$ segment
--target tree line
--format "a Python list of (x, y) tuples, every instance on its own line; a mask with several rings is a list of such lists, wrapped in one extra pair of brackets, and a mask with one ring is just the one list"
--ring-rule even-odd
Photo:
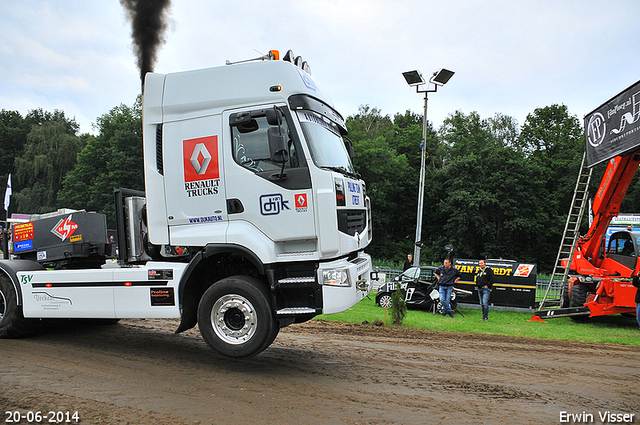
[[(492, 117), (482, 119), (476, 111), (466, 114), (458, 110), (450, 114), (437, 130), (427, 122), (426, 159), (421, 261), (426, 264), (440, 262), (445, 255), (444, 245), (453, 244), (455, 258), (501, 258), (538, 263), (540, 271), (549, 271), (553, 266), (569, 209), (584, 149), (583, 125), (563, 104), (534, 109), (520, 127), (514, 118), (499, 113)], [(0, 114), (0, 182), (6, 182), (8, 174), (12, 174), (13, 195), (9, 212), (42, 213), (64, 208), (83, 209), (106, 214), (109, 227), (115, 224), (113, 189), (121, 187), (143, 190), (142, 129), (141, 102), (139, 96), (133, 106), (120, 105), (98, 118), (95, 125), (97, 135), (79, 134), (77, 122), (60, 111), (31, 110), (23, 117), (19, 112), (2, 110)], [(408, 111), (403, 114), (383, 115), (380, 109), (366, 105), (347, 118), (350, 139), (355, 147), (354, 165), (364, 180), (372, 205), (374, 239), (367, 250), (375, 259), (400, 263), (413, 250), (415, 237), (423, 123), (422, 115)], [(640, 194), (635, 180), (622, 206), (622, 212), (636, 212)], [(604, 168), (603, 164), (594, 170), (591, 193), (597, 188)]]
[(2, 187), (7, 180), (8, 175), (12, 174), (12, 195), (8, 215), (15, 212), (29, 214), (47, 213), (63, 208), (82, 209), (106, 214), (108, 225), (115, 228), (114, 188), (124, 187), (144, 191), (142, 148), (141, 100), (139, 96), (134, 106), (120, 105), (98, 118), (96, 123), (97, 135), (79, 134), (79, 126), (75, 119), (67, 117), (63, 111), (46, 112), (41, 109), (30, 110), (23, 118), (18, 111), (1, 110), (0, 115), (0, 158)]

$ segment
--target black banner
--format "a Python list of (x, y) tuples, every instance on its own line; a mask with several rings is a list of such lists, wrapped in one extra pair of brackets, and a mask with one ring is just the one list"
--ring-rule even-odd
[[(537, 264), (523, 263), (510, 260), (489, 260), (484, 261), (494, 271), (495, 279), (490, 299), (490, 305), (526, 308), (535, 308), (536, 283), (537, 279)], [(473, 295), (460, 300), (461, 303), (479, 304), (478, 296), (475, 287), (475, 276), (479, 268), (479, 260), (465, 259), (454, 259), (453, 266), (457, 268), (462, 275), (462, 279), (457, 283), (456, 287), (473, 292)]]
[(608, 160), (616, 156), (627, 154), (640, 149), (640, 81), (611, 99), (586, 116), (584, 120), (586, 143), (587, 163), (589, 167)]

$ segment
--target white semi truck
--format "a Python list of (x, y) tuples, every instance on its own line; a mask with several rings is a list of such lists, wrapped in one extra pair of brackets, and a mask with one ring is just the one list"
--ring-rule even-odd
[(10, 338), (30, 335), (48, 318), (86, 318), (113, 321), (123, 318), (180, 318), (176, 334), (198, 325), (203, 339), (220, 354), (235, 358), (253, 356), (271, 345), (281, 327), (349, 309), (370, 292), (371, 257), (363, 252), (371, 240), (371, 209), (364, 184), (350, 163), (353, 151), (343, 119), (325, 93), (290, 52), (281, 61), (276, 51), (258, 60), (206, 69), (168, 74), (148, 73), (145, 78), (143, 98), (143, 136), (145, 191), (115, 190), (118, 252), (117, 262), (110, 261), (105, 216), (79, 211), (21, 224), (14, 229), (14, 259), (0, 261), (0, 337)]

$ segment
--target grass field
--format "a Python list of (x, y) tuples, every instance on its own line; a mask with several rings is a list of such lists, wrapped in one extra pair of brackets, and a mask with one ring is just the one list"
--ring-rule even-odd
[[(409, 310), (401, 327), (433, 331), (456, 332), (479, 334), (576, 341), (595, 343), (607, 343), (640, 346), (640, 330), (635, 317), (628, 318), (616, 315), (593, 318), (584, 323), (576, 322), (569, 318), (557, 318), (539, 322), (529, 322), (533, 314), (507, 311), (489, 311), (489, 322), (482, 322), (482, 314), (480, 309), (460, 309), (464, 317), (458, 315), (454, 318), (444, 317), (420, 310)], [(375, 292), (347, 311), (338, 314), (317, 316), (317, 319), (352, 323), (373, 322), (377, 320), (385, 322), (385, 310), (375, 304)], [(386, 312), (386, 327), (393, 327), (390, 312)]]

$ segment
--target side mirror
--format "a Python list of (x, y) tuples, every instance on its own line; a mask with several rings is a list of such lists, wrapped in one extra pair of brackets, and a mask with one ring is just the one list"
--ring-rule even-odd
[(240, 113), (235, 113), (230, 116), (230, 125), (233, 126), (241, 125), (250, 121), (252, 117), (250, 112), (242, 112)]
[(267, 109), (265, 112), (267, 123), (272, 126), (281, 125), (282, 123), (282, 112), (275, 106), (271, 109)]
[(259, 126), (256, 120), (252, 116), (250, 112), (242, 112), (240, 113), (235, 113), (230, 116), (229, 122), (231, 126), (237, 127), (240, 133), (249, 133), (258, 130)]
[(239, 132), (242, 134), (250, 133), (259, 130), (259, 126), (258, 122), (254, 119), (252, 119), (247, 122), (240, 124), (236, 126)]
[(353, 160), (354, 156), (354, 152), (353, 143), (349, 139), (345, 137), (344, 139), (345, 147), (350, 158), (351, 159)]
[(287, 148), (286, 137), (284, 133), (280, 127), (270, 127), (267, 132), (271, 159), (275, 162), (285, 164), (289, 159), (289, 152)]

